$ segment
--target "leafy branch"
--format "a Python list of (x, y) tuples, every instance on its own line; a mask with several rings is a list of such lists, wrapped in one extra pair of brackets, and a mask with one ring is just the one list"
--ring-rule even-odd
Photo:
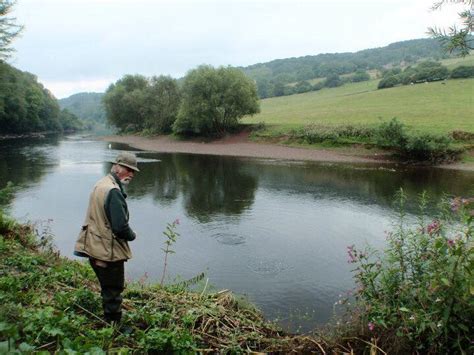
[(166, 229), (163, 233), (166, 237), (167, 238), (165, 242), (164, 241), (165, 247), (166, 248), (162, 248), (165, 254), (164, 264), (162, 276), (160, 283), (162, 286), (163, 284), (166, 273), (167, 267), (167, 263), (168, 255), (176, 252), (170, 248), (176, 242), (177, 238), (180, 234), (176, 232), (176, 228), (179, 223), (179, 219), (176, 219), (175, 221), (171, 223), (167, 223)]

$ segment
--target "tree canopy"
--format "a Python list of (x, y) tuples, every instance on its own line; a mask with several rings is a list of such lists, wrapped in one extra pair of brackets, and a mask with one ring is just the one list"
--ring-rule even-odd
[(13, 50), (10, 46), (11, 42), (19, 35), (23, 28), (22, 26), (16, 24), (16, 19), (8, 16), (8, 14), (12, 11), (15, 1), (9, 0), (0, 0), (0, 60), (4, 60), (8, 58)]
[(182, 90), (183, 100), (173, 130), (177, 133), (182, 134), (213, 135), (221, 135), (233, 128), (238, 124), (239, 119), (245, 115), (259, 113), (259, 105), (256, 86), (254, 81), (249, 78), (239, 69), (228, 67), (215, 68), (207, 65), (203, 65), (191, 71), (185, 76)]
[(148, 129), (153, 133), (166, 133), (171, 131), (171, 127), (176, 118), (180, 102), (180, 98), (178, 88), (177, 81), (168, 76), (164, 76), (148, 78), (141, 75), (126, 75), (121, 79), (109, 86), (103, 98), (107, 118), (108, 122), (123, 131), (140, 131), (144, 129)]
[[(443, 50), (438, 40), (430, 39), (418, 39), (392, 43), (384, 47), (367, 49), (352, 53), (326, 53), (295, 58), (278, 59), (269, 62), (256, 64), (241, 68), (249, 77), (255, 80), (257, 84), (259, 97), (263, 98), (293, 94), (299, 92), (292, 89), (294, 84), (304, 81), (310, 81), (316, 78), (332, 78), (336, 75), (347, 77), (346, 74), (352, 74), (355, 80), (367, 80), (367, 70), (381, 70), (387, 66), (403, 66), (414, 64), (421, 59), (432, 59), (437, 60), (450, 57)], [(322, 85), (313, 85), (312, 91), (321, 89)], [(337, 81), (329, 80), (327, 84), (332, 85)]]
[(35, 76), (27, 72), (23, 72), (9, 65), (4, 62), (0, 61), (0, 134), (14, 134), (45, 131), (77, 130), (83, 126), (76, 116), (68, 112), (61, 111), (57, 102), (54, 96), (38, 82)]

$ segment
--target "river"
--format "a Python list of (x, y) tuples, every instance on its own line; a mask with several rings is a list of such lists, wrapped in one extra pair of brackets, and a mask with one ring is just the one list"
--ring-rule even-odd
[[(378, 248), (384, 246), (386, 230), (390, 230), (396, 218), (392, 203), (394, 194), (401, 186), (412, 198), (425, 190), (435, 201), (445, 193), (452, 195), (466, 195), (474, 191), (474, 172), (464, 171), (363, 164), (338, 164), (180, 154), (138, 152), (140, 171), (127, 189), (131, 224), (139, 236), (131, 244), (134, 256), (126, 265), (127, 280), (157, 282), (161, 279), (164, 255), (161, 249), (165, 240), (162, 233), (167, 223), (179, 219), (178, 231), (180, 235), (169, 258), (167, 283), (189, 279), (204, 271), (210, 290), (228, 289), (245, 296), (262, 310), (268, 319), (275, 319), (286, 329), (306, 331), (329, 320), (333, 314), (335, 301), (353, 287), (351, 265), (347, 263), (346, 246), (353, 244), (364, 246), (366, 242)], [(38, 233), (51, 234), (62, 255), (72, 258), (73, 245), (83, 221), (89, 194), (94, 183), (110, 170), (110, 163), (120, 150), (134, 150), (127, 146), (74, 136), (0, 141), (0, 189), (10, 180), (19, 187), (10, 206), (10, 213), (19, 220), (37, 223)], [(417, 212), (413, 203), (408, 205), (409, 214), (413, 219)]]

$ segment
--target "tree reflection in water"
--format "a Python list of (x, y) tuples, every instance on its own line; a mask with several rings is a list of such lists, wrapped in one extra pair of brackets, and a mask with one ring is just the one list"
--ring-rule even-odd
[(140, 197), (150, 194), (162, 204), (168, 204), (177, 199), (181, 193), (183, 199), (183, 203), (187, 213), (201, 222), (208, 222), (215, 214), (238, 215), (251, 206), (254, 200), (256, 190), (258, 186), (258, 176), (246, 171), (245, 164), (237, 158), (183, 154), (163, 154), (159, 155), (145, 154), (146, 158), (155, 157), (162, 161), (143, 164), (139, 165), (140, 171), (135, 177), (134, 181), (128, 188), (129, 193), (135, 197)]

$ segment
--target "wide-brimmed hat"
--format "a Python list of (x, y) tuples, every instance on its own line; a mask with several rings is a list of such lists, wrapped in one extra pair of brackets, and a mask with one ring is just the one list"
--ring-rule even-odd
[(134, 153), (122, 152), (117, 156), (115, 161), (112, 163), (117, 164), (126, 167), (138, 172), (140, 171), (137, 167), (137, 159)]

